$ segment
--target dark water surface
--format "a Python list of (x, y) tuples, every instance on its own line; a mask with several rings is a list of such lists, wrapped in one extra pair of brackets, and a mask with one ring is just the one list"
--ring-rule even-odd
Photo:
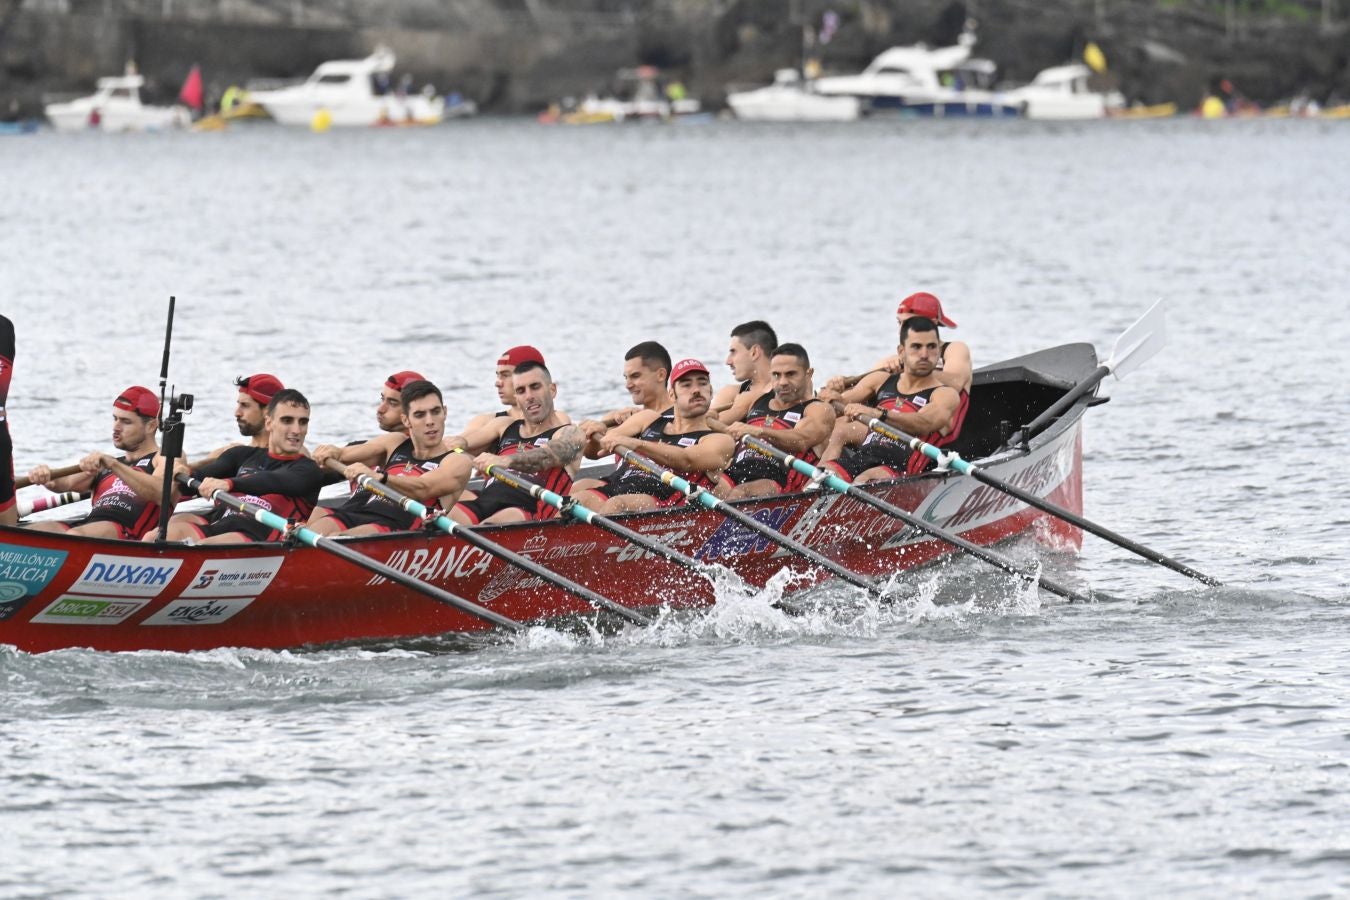
[(1092, 341), (1101, 352), (1158, 297), (1169, 298), (1170, 345), (1087, 415), (1086, 513), (1226, 581), (1210, 590), (1088, 537), (1081, 556), (1049, 555), (1029, 541), (1005, 551), (1122, 599), (1079, 608), (1023, 590), (969, 560), (917, 575), (902, 587), (903, 603), (876, 610), (841, 589), (829, 611), (793, 619), (771, 609), (775, 589), (604, 638), (536, 630), (515, 642), (466, 649), (452, 641), (294, 653), (230, 650), (189, 654), (0, 653), (0, 895), (353, 895), (960, 896), (983, 891), (1052, 896), (1329, 896), (1350, 892), (1349, 488), (1338, 469), (1350, 448), (1346, 378), (1350, 128), (1339, 122), (869, 123), (847, 128), (738, 127), (547, 129), (529, 123), (482, 121), (429, 130), (312, 135), (263, 126), (220, 135), (38, 136), (0, 139), (0, 297), (20, 336), (10, 407), (19, 470), (105, 447), (108, 400), (125, 385), (157, 379), (167, 295), (179, 296), (171, 378), (197, 397), (188, 446), (210, 447), (232, 437), (233, 376), (272, 370), (314, 402), (313, 443), (370, 433), (378, 385), (389, 372), (415, 367), (445, 387), (453, 425), (496, 404), (489, 370), (501, 348), (526, 341), (542, 347), (560, 383), (560, 406), (585, 414), (619, 405), (622, 350), (657, 337), (676, 354), (721, 361), (730, 326), (761, 315), (810, 350), (819, 376), (861, 369), (888, 349), (897, 299), (920, 288), (940, 295), (980, 364), (1068, 340)]

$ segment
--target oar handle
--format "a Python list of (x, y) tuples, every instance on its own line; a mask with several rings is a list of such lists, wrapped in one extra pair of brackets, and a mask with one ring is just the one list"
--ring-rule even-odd
[[(272, 528), (289, 533), (308, 546), (328, 552), (387, 579), (492, 624), (518, 632), (526, 630), (523, 624), (501, 614), (420, 580), (390, 566), (372, 559), (301, 525), (294, 525), (284, 518), (261, 507), (218, 489), (210, 496), (213, 502), (221, 503)], [(200, 484), (198, 479), (179, 476), (179, 482), (196, 490)]]
[[(61, 478), (76, 474), (82, 471), (78, 463), (69, 465), (50, 470), (50, 479), (56, 479)], [(33, 483), (27, 476), (15, 479), (15, 490), (31, 486)]]
[(965, 539), (956, 534), (940, 528), (826, 471), (820, 469), (757, 438), (750, 437), (745, 440), (748, 446), (811, 478), (819, 478), (823, 484), (838, 492), (855, 498), (903, 522), (916, 530), (937, 538), (993, 566), (1030, 583), (1037, 582), (1048, 590), (1072, 602), (1087, 602), (1088, 598), (1044, 576), (1025, 572), (1009, 559)]
[[(430, 519), (440, 529), (487, 553), (534, 575), (600, 608), (613, 612), (636, 624), (650, 625), (650, 619), (540, 565), (527, 557), (507, 549), (442, 514), (432, 517), (432, 510), (420, 502), (405, 495), (367, 473), (356, 479), (359, 487), (399, 506), (413, 515)], [(326, 466), (340, 473), (345, 472), (346, 467), (335, 459), (329, 459)]]
[(68, 491), (39, 497), (30, 500), (25, 498), (18, 501), (18, 514), (21, 519), (35, 513), (60, 507), (86, 498), (91, 495), (87, 492)]

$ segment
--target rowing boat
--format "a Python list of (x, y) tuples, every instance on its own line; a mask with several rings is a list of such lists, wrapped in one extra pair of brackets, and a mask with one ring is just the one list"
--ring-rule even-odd
[[(281, 649), (360, 640), (388, 640), (485, 631), (492, 624), (313, 547), (284, 543), (201, 546), (125, 542), (0, 527), (0, 642), (34, 653), (78, 646), (110, 651), (154, 650), (187, 651), (232, 646)], [(1081, 513), (1081, 432), (1084, 411), (1099, 400), (1087, 391), (1038, 434), (1019, 433), (1015, 447), (1008, 444), (1012, 435), (1093, 373), (1099, 364), (1092, 345), (1067, 344), (982, 368), (973, 377), (970, 411), (956, 449), (983, 470), (1076, 513)], [(601, 529), (567, 519), (483, 527), (477, 533), (627, 607), (698, 608), (716, 602), (711, 580)], [(400, 572), (520, 622), (543, 623), (594, 611), (585, 601), (452, 535), (429, 530), (342, 540), (341, 544)], [(744, 512), (862, 575), (882, 579), (931, 562), (953, 549), (851, 496), (810, 490), (735, 503)], [(865, 486), (868, 492), (983, 546), (1028, 532), (1061, 548), (1077, 548), (1081, 531), (955, 471), (946, 470)], [(751, 586), (761, 587), (785, 568), (794, 573), (789, 590), (811, 590), (829, 576), (723, 514), (691, 505), (618, 517), (628, 528), (704, 562), (724, 565)]]

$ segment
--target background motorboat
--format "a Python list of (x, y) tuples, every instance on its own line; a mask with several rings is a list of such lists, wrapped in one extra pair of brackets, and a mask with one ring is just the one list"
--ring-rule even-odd
[(1093, 89), (1090, 82), (1094, 73), (1088, 66), (1080, 63), (1072, 63), (1046, 69), (1037, 74), (1030, 84), (1007, 91), (1006, 96), (1020, 105), (1027, 118), (1062, 120), (1095, 119), (1115, 114), (1126, 107), (1124, 96), (1118, 91), (1101, 91)]
[(396, 57), (387, 48), (379, 48), (363, 60), (341, 60), (322, 63), (304, 83), (295, 86), (250, 93), (250, 100), (262, 106), (273, 119), (284, 125), (313, 126), (322, 121), (326, 126), (353, 127), (414, 124), (438, 124), (444, 116), (444, 98), (435, 96), (429, 87), (418, 93), (392, 87), (391, 77)]
[(189, 111), (183, 106), (160, 107), (143, 105), (139, 90), (144, 84), (144, 78), (138, 74), (126, 74), (121, 76), (99, 78), (95, 94), (72, 101), (45, 105), (45, 114), (57, 131), (76, 131), (92, 129), (111, 132), (144, 131), (189, 126), (191, 119)]
[(861, 115), (861, 100), (852, 96), (826, 96), (815, 91), (813, 82), (804, 79), (796, 68), (784, 68), (777, 71), (772, 85), (750, 90), (727, 93), (727, 102), (738, 119), (750, 121), (853, 121)]

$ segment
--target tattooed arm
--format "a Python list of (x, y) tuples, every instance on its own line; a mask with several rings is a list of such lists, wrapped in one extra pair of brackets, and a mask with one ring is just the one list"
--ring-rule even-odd
[(481, 472), (489, 465), (498, 465), (523, 473), (535, 473), (554, 468), (563, 467), (575, 470), (586, 442), (586, 436), (577, 425), (569, 425), (558, 430), (545, 445), (504, 457), (491, 454), (481, 454), (475, 460), (475, 467)]

